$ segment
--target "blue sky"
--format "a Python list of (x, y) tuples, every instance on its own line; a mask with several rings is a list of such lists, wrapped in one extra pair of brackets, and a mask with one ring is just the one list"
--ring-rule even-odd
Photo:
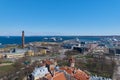
[(26, 35), (120, 35), (120, 0), (0, 0), (0, 35), (21, 35), (21, 31), (24, 30)]

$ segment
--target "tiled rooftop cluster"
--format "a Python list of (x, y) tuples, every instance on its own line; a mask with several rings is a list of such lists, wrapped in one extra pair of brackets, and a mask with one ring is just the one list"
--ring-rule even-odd
[(56, 60), (45, 60), (43, 61), (42, 62), (42, 66), (34, 69), (34, 70), (29, 77), (30, 80), (89, 80), (89, 75), (86, 74), (86, 73), (79, 69), (72, 67), (65, 66), (61, 67), (57, 66)]

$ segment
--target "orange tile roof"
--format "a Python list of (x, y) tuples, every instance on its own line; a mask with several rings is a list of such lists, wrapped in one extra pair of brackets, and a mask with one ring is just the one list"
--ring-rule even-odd
[(49, 65), (52, 64), (52, 62), (48, 60), (44, 61), (47, 62), (45, 63)]
[(77, 70), (74, 75), (74, 77), (78, 80), (89, 80), (89, 76), (84, 72), (80, 70)]
[(42, 64), (46, 65), (46, 64), (50, 65), (54, 65), (54, 62), (49, 60), (50, 59), (45, 59), (47, 60), (43, 60), (42, 63)]
[(52, 78), (51, 74), (48, 74), (44, 77), (48, 80), (50, 80)]
[(53, 79), (54, 80), (66, 80), (64, 73), (62, 73), (64, 72), (60, 73), (54, 76)]
[(72, 72), (74, 72), (74, 68), (68, 67), (62, 67), (59, 69), (64, 70), (69, 74), (71, 74), (71, 76), (72, 76), (77, 80), (89, 80), (89, 76), (84, 72), (81, 70), (77, 69), (75, 73)]
[(48, 80), (52, 80), (50, 79), (55, 80), (66, 80), (65, 76), (63, 72), (55, 72), (54, 76), (52, 78), (51, 74), (46, 75), (45, 78)]
[(62, 67), (59, 69), (64, 70), (69, 74), (73, 74), (73, 70), (75, 69), (68, 67)]

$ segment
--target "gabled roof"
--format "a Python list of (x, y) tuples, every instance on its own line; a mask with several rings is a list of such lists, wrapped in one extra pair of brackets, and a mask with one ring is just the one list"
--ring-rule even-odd
[(73, 68), (67, 67), (61, 67), (60, 70), (64, 70), (69, 74), (73, 74)]
[(55, 75), (53, 78), (53, 80), (66, 80), (65, 76), (63, 72), (56, 74)]
[(89, 76), (84, 72), (81, 70), (77, 69), (75, 70), (74, 68), (68, 67), (62, 67), (59, 69), (64, 70), (69, 74), (75, 78), (77, 80), (89, 80)]
[(74, 72), (74, 77), (78, 80), (89, 80), (89, 76), (84, 72), (80, 70), (76, 70), (75, 74)]
[(52, 78), (51, 74), (46, 75), (45, 78), (48, 80), (67, 80), (63, 72), (55, 72)]
[(45, 63), (49, 65), (53, 63), (49, 60), (44, 61), (47, 62)]

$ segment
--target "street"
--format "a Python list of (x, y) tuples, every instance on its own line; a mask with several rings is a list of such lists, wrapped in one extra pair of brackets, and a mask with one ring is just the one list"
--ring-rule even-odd
[(113, 80), (120, 80), (120, 59), (117, 59), (115, 60), (116, 64), (115, 69), (114, 68)]

